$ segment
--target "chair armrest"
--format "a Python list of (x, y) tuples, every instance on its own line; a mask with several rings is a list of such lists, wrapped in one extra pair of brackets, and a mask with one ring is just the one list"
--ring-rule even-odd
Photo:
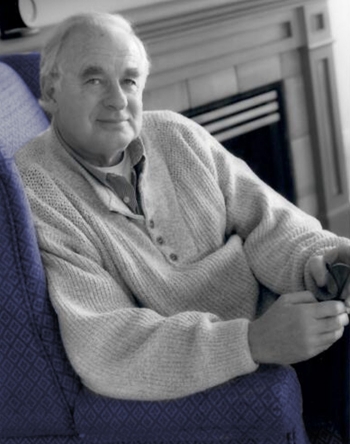
[(255, 372), (235, 379), (217, 387), (187, 397), (166, 401), (153, 401), (147, 402), (110, 399), (96, 395), (84, 388), (80, 393), (76, 403), (75, 414), (76, 426), (80, 435), (85, 437), (86, 441), (97, 439), (104, 442), (112, 441), (116, 435), (121, 442), (174, 442), (174, 436), (177, 442), (193, 443), (198, 442), (256, 442), (293, 443), (304, 444), (308, 443), (302, 419), (302, 403), (299, 383), (294, 370), (289, 367), (263, 365)]
[(29, 208), (13, 158), (3, 158), (0, 151), (0, 297), (0, 437), (9, 437), (59, 434), (64, 435), (75, 433), (70, 410), (38, 331), (39, 312), (34, 313), (33, 306), (38, 310), (40, 305), (39, 295), (45, 290), (45, 279), (40, 260)]

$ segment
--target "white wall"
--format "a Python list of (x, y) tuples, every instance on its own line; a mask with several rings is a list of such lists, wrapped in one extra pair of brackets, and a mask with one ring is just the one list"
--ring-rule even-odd
[(350, 184), (350, 0), (329, 0), (329, 6), (331, 18), (332, 31), (335, 41), (334, 45), (335, 65), (338, 84), (338, 90), (340, 102), (340, 108), (341, 116), (347, 160), (349, 175), (348, 174)]

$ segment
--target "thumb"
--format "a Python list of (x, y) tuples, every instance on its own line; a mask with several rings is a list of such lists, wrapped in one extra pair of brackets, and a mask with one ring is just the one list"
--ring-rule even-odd
[(317, 302), (317, 300), (313, 294), (309, 291), (302, 291), (300, 292), (290, 293), (282, 295), (284, 296), (285, 303), (286, 302), (290, 304), (302, 304), (313, 303)]
[(324, 256), (315, 256), (310, 259), (309, 264), (309, 268), (310, 272), (318, 287), (322, 288), (323, 287), (327, 285), (327, 270)]

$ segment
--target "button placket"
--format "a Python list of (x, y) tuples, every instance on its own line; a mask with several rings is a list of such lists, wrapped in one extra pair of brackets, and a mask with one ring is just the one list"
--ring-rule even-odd
[[(178, 255), (174, 252), (171, 252), (171, 253), (164, 251), (165, 255), (169, 258), (171, 262), (177, 262), (179, 258), (178, 259)], [(160, 246), (165, 246), (165, 240), (163, 236), (161, 235), (159, 235), (155, 237), (155, 242)], [(149, 223), (150, 228), (153, 224), (153, 228), (154, 226), (155, 225), (150, 222), (154, 222), (151, 220), (150, 219)]]

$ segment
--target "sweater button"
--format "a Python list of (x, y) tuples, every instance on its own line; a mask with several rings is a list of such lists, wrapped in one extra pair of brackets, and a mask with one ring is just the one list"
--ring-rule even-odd
[(164, 238), (160, 236), (156, 238), (156, 242), (160, 245), (163, 245), (164, 243)]
[(154, 220), (151, 219), (149, 222), (149, 226), (152, 230), (155, 226)]
[(175, 262), (176, 261), (178, 260), (178, 256), (174, 253), (171, 253), (170, 255), (170, 259)]

